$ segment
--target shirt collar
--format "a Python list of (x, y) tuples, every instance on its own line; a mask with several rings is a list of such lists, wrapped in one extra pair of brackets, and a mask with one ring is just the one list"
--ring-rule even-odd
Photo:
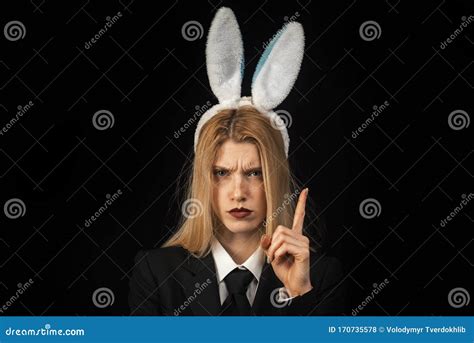
[(259, 281), (262, 270), (265, 260), (265, 255), (260, 245), (249, 258), (245, 262), (240, 265), (236, 264), (232, 258), (218, 240), (214, 237), (211, 249), (214, 260), (215, 261), (217, 278), (220, 283), (232, 270), (238, 267), (242, 266), (248, 269), (258, 281)]

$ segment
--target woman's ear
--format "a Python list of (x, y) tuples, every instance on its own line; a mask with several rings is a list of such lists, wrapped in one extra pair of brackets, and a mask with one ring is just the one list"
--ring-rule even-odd
[(243, 45), (241, 33), (235, 16), (233, 12), (230, 8), (222, 7), (217, 12), (212, 22), (207, 39), (206, 54), (207, 71), (211, 88), (221, 104), (227, 101), (234, 101), (241, 98), (241, 85), (243, 77), (244, 68)]
[(271, 110), (277, 107), (287, 96), (291, 90), (298, 76), (304, 52), (304, 33), (302, 25), (295, 22), (288, 23), (277, 33), (263, 53), (257, 65), (252, 81), (252, 100), (258, 106), (266, 110)]

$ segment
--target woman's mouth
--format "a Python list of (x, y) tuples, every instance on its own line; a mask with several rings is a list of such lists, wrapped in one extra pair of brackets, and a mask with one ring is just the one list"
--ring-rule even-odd
[(235, 208), (229, 211), (228, 211), (230, 215), (232, 215), (234, 218), (241, 219), (246, 217), (252, 213), (252, 211), (248, 209), (244, 208)]

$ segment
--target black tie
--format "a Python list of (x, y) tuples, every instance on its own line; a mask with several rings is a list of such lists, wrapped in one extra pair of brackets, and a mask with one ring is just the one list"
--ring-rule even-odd
[(246, 293), (248, 286), (254, 277), (250, 270), (236, 268), (224, 278), (229, 294), (222, 306), (223, 311), (221, 315), (228, 316), (235, 316), (244, 315), (248, 316), (253, 314), (250, 304), (246, 295)]

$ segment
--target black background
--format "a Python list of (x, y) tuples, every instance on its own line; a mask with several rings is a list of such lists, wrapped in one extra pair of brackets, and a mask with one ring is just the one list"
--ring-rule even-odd
[[(443, 50), (439, 47), (474, 10), (471, 1), (299, 1), (295, 2), (215, 1), (138, 2), (1, 1), (1, 28), (14, 19), (22, 22), (27, 30), (24, 38), (13, 42), (0, 35), (0, 123), (2, 127), (15, 116), (16, 108), (33, 100), (34, 106), (0, 138), (0, 232), (0, 306), (14, 295), (18, 285), (32, 278), (34, 283), (3, 315), (127, 315), (128, 282), (137, 250), (159, 246), (176, 227), (183, 198), (178, 174), (187, 171), (192, 158), (194, 126), (177, 139), (172, 136), (200, 106), (216, 102), (208, 84), (204, 53), (207, 30), (218, 7), (231, 6), (238, 19), (244, 39), (246, 66), (243, 95), (250, 95), (250, 80), (264, 45), (286, 20), (297, 13), (306, 33), (306, 51), (300, 75), (290, 96), (278, 107), (292, 114), (290, 161), (295, 178), (310, 189), (310, 198), (319, 210), (314, 215), (324, 217), (327, 226), (329, 253), (341, 259), (350, 293), (347, 316), (371, 293), (373, 286), (388, 278), (389, 284), (361, 311), (359, 315), (472, 315), (471, 306), (450, 307), (447, 293), (459, 286), (472, 293), (472, 203), (443, 228), (440, 223), (472, 189), (472, 126), (454, 131), (448, 124), (449, 113), (462, 109), (472, 116), (473, 74), (473, 46), (472, 23)], [(112, 289), (116, 301), (104, 309), (93, 306), (92, 293), (101, 286)], [(25, 202), (26, 212), (20, 219), (7, 219), (2, 206), (13, 197)], [(376, 198), (382, 206), (378, 218), (363, 219), (358, 205), (366, 198)], [(85, 221), (119, 188), (123, 194), (92, 226), (84, 227)], [(358, 28), (367, 20), (374, 20), (382, 27), (379, 39), (363, 41)], [(115, 124), (107, 130), (97, 130), (92, 123), (93, 114), (104, 109), (113, 113)], [(104, 26), (106, 18), (120, 11), (124, 15), (88, 50), (83, 46)], [(202, 37), (191, 42), (183, 38), (182, 26), (193, 19), (203, 25)], [(355, 139), (350, 136), (370, 115), (374, 107), (387, 101), (390, 105)]]

